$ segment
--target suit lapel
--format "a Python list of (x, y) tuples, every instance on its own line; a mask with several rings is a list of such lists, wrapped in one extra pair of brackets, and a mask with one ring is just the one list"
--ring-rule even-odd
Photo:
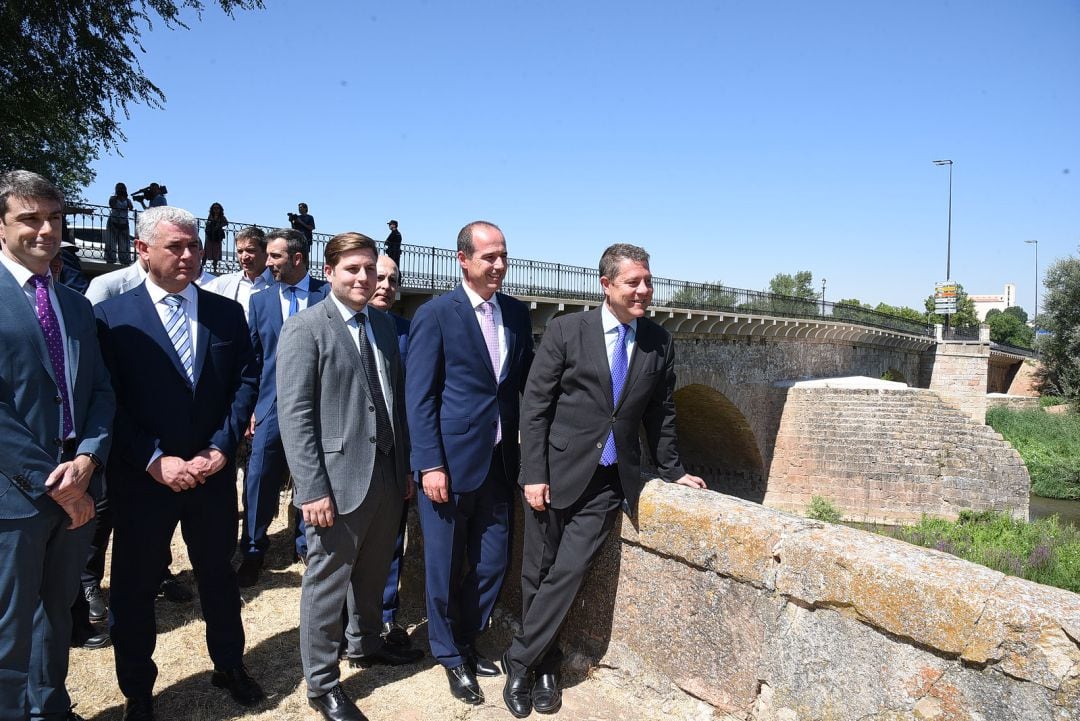
[[(142, 309), (137, 311), (135, 325), (139, 327), (157, 344), (163, 349), (179, 376), (187, 383), (187, 376), (174, 347), (166, 332), (157, 309), (143, 284), (131, 291), (135, 299), (136, 304), (142, 306)], [(205, 334), (200, 332), (200, 336)]]
[(197, 321), (198, 330), (196, 344), (195, 363), (193, 367), (193, 387), (198, 385), (202, 370), (206, 364), (211, 332), (210, 325), (205, 321), (212, 315), (207, 307), (206, 299), (210, 295), (196, 286), (196, 293), (199, 305)]
[(581, 332), (583, 336), (582, 340), (583, 346), (593, 362), (597, 377), (601, 380), (600, 385), (602, 394), (608, 407), (614, 407), (610, 366), (607, 358), (606, 339), (604, 333), (600, 308), (586, 313), (583, 319)]
[(369, 309), (369, 322), (371, 322), (376, 342), (376, 352), (379, 353), (382, 366), (384, 368), (387, 382), (384, 395), (389, 406), (388, 411), (392, 418), (394, 405), (394, 389), (392, 381), (393, 376), (390, 356), (386, 349), (397, 347), (397, 339), (393, 329), (393, 323), (376, 322)]
[(0, 289), (3, 293), (11, 298), (9, 305), (23, 329), (30, 347), (34, 348), (39, 360), (50, 376), (56, 381), (41, 326), (37, 319), (35, 311), (27, 302), (23, 289), (19, 286), (15, 279), (7, 269), (0, 265)]
[(80, 323), (81, 319), (76, 299), (60, 291), (58, 286), (56, 294), (59, 303), (67, 336), (65, 340), (68, 348), (68, 359), (70, 367), (66, 370), (72, 381), (72, 389), (75, 388), (78, 375), (79, 362), (81, 351), (81, 343), (80, 339), (81, 333)]
[(627, 374), (616, 410), (621, 406), (633, 385), (640, 376), (644, 366), (644, 359), (645, 351), (643, 347), (642, 338), (648, 334), (643, 319), (639, 319), (636, 325), (635, 340), (635, 347), (629, 365)]
[(372, 397), (370, 388), (368, 387), (366, 375), (362, 371), (362, 360), (358, 349), (349, 329), (336, 304), (332, 302), (328, 302), (320, 304), (326, 314), (327, 320), (332, 333), (335, 337), (335, 345), (347, 348), (345, 352), (352, 357), (354, 367), (361, 371), (356, 374), (360, 377), (361, 383), (368, 394), (368, 398)]
[[(490, 355), (476, 316), (476, 312), (470, 303), (470, 299), (460, 284), (452, 293), (453, 300), (457, 303), (457, 311), (463, 325), (466, 341), (474, 346), (474, 355), (479, 357), (492, 376), (497, 385), (499, 380), (491, 361)], [(506, 325), (504, 316), (504, 329)]]

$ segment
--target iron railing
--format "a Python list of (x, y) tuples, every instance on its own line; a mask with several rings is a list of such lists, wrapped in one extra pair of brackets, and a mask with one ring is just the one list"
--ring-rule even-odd
[[(860, 307), (710, 284), (653, 277), (653, 307), (660, 307), (843, 322), (922, 336), (933, 335), (933, 328), (925, 323)], [(511, 257), (503, 286), (504, 291), (513, 295), (600, 302), (602, 298), (598, 269)], [(399, 262), (403, 289), (443, 292), (453, 289), (460, 280), (461, 272), (455, 250), (430, 246), (402, 244)], [(82, 258), (104, 261), (104, 236), (109, 210), (106, 206), (87, 205), (78, 213), (70, 214), (69, 227), (80, 245)], [(234, 222), (226, 226), (218, 274), (238, 270), (235, 251), (235, 235), (252, 224), (270, 231), (271, 226)], [(312, 275), (322, 277), (321, 259), (331, 235), (314, 232), (310, 251)], [(199, 218), (199, 230), (204, 231), (205, 219)], [(130, 232), (134, 238), (134, 222)], [(382, 241), (376, 241), (382, 250)]]

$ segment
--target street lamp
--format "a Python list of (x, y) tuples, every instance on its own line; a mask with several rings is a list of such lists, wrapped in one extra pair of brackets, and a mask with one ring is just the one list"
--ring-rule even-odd
[(1034, 298), (1034, 315), (1032, 319), (1032, 325), (1037, 339), (1038, 293), (1039, 278), (1038, 265), (1038, 240), (1025, 240), (1024, 244), (1033, 244), (1035, 249), (1035, 275)]
[(950, 159), (934, 160), (933, 163), (938, 166), (943, 166), (947, 165), (949, 168), (949, 184), (948, 207), (947, 255), (946, 280), (951, 280), (951, 216), (952, 194), (952, 175), (953, 161)]
[(821, 312), (823, 316), (826, 314), (825, 301), (825, 295), (827, 278), (822, 277), (822, 289), (821, 296), (822, 310)]

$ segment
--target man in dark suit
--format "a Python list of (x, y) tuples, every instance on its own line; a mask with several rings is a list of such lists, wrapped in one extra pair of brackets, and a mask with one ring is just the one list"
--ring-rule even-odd
[(348, 597), (353, 610), (348, 636), (348, 658), (359, 664), (375, 663), (402, 664), (420, 659), (421, 652), (387, 646), (381, 637), (381, 591), (393, 551), (401, 502), (409, 491), (409, 442), (403, 398), (403, 371), (392, 321), (387, 314), (367, 306), (376, 285), (376, 242), (360, 233), (335, 235), (326, 246), (324, 271), (332, 290), (327, 300), (288, 319), (282, 330), (277, 364), (281, 435), (295, 483), (295, 504), (303, 514), (308, 542), (308, 560), (301, 591), (300, 646), (310, 705), (330, 721), (364, 721), (364, 717), (340, 686), (339, 647), (343, 633), (341, 611)]
[(596, 310), (557, 317), (547, 326), (523, 396), (521, 417), (523, 456), (520, 484), (524, 487), (525, 523), (522, 569), (523, 627), (502, 659), (507, 676), (502, 696), (512, 715), (523, 719), (533, 709), (540, 713), (555, 713), (562, 704), (556, 676), (562, 657), (556, 643), (561, 626), (586, 573), (607, 536), (623, 502), (634, 512), (641, 489), (639, 429), (644, 427), (646, 440), (663, 479), (696, 488), (705, 488), (702, 479), (684, 472), (676, 447), (674, 397), (674, 344), (668, 332), (643, 316), (652, 298), (652, 279), (645, 250), (625, 243), (607, 247), (598, 264), (605, 302)]
[(198, 584), (209, 652), (215, 668), (210, 682), (227, 690), (242, 706), (257, 703), (264, 694), (243, 666), (244, 639), (239, 592), (231, 561), (237, 538), (237, 509), (233, 455), (254, 406), (257, 382), (244, 312), (239, 303), (195, 287), (201, 256), (196, 219), (186, 210), (161, 205), (141, 213), (136, 250), (148, 266), (146, 283), (95, 306), (103, 355), (110, 370), (117, 401), (115, 440), (107, 464), (110, 501), (114, 516), (114, 544), (112, 560), (111, 627), (119, 685), (127, 700), (124, 721), (153, 720), (152, 690), (157, 673), (152, 657), (156, 639), (154, 597), (169, 558), (169, 547), (176, 524), (180, 523)]
[[(404, 550), (410, 496), (403, 501), (397, 540), (383, 592), (382, 634), (385, 641), (392, 645), (411, 647), (411, 641), (405, 629), (397, 623), (396, 616), (399, 605), (398, 587)], [(391, 309), (396, 301), (400, 283), (400, 273), (396, 261), (387, 255), (378, 257), (375, 290), (369, 302), (370, 306), (388, 313), (394, 322), (403, 367), (407, 357), (410, 321), (402, 316), (392, 313)]]
[(102, 492), (99, 467), (108, 454), (115, 400), (99, 350), (89, 301), (53, 279), (48, 265), (60, 249), (63, 196), (52, 184), (38, 174), (17, 170), (0, 174), (0, 466), (0, 596), (4, 601), (0, 641), (0, 719), (77, 719), (65, 686), (72, 624), (71, 607), (80, 586), (79, 576), (93, 531), (94, 495)]
[[(240, 545), (244, 558), (236, 572), (240, 587), (250, 587), (257, 583), (269, 542), (267, 532), (278, 506), (279, 495), (288, 471), (279, 429), (277, 407), (276, 350), (283, 323), (288, 317), (323, 300), (329, 291), (325, 282), (311, 277), (308, 272), (308, 243), (302, 232), (292, 229), (277, 229), (266, 236), (267, 266), (276, 281), (275, 285), (250, 297), (248, 307), (250, 334), (260, 381), (256, 406), (251, 421), (252, 447), (244, 482), (243, 507), (244, 516)], [(307, 557), (307, 547), (303, 527), (299, 521), (294, 533), (295, 555), (302, 560)]]
[(406, 379), (408, 417), (412, 446), (412, 469), (421, 474), (423, 492), (418, 499), (424, 541), (428, 631), (432, 654), (445, 667), (452, 695), (468, 704), (480, 704), (484, 699), (475, 675), (499, 675), (497, 665), (476, 653), (475, 638), (486, 626), (503, 581), (509, 553), (511, 505), (519, 463), (518, 430), (519, 397), (533, 356), (532, 328), (528, 311), (522, 302), (498, 292), (507, 271), (507, 249), (502, 231), (492, 223), (477, 221), (464, 226), (457, 238), (457, 254), (464, 280), (456, 289), (421, 306), (414, 316), (411, 328)]
[(393, 260), (396, 266), (400, 261), (402, 237), (398, 229), (398, 223), (395, 219), (387, 222), (390, 229), (389, 234), (385, 241), (384, 246), (386, 255)]

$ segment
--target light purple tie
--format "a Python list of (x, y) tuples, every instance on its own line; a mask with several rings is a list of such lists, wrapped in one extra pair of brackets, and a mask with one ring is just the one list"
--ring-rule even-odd
[(32, 275), (31, 281), (35, 287), (36, 314), (44, 335), (52, 367), (62, 399), (63, 411), (63, 438), (68, 438), (73, 430), (73, 426), (67, 382), (66, 369), (62, 338), (59, 322), (52, 305), (48, 291), (48, 277), (43, 275)]
[[(626, 348), (626, 336), (630, 326), (621, 323), (618, 328), (618, 339), (612, 353), (611, 368), (611, 376), (613, 403), (613, 408), (618, 405), (625, 381), (628, 368)], [(609, 434), (603, 450), (600, 463), (604, 466), (613, 465), (617, 459), (613, 429)]]
[[(496, 386), (498, 385), (501, 366), (498, 333), (494, 318), (494, 304), (489, 301), (483, 301), (480, 306), (483, 317), (481, 325), (487, 349), (490, 357), (496, 380)], [(497, 445), (501, 440), (501, 417), (498, 417), (495, 442)]]

